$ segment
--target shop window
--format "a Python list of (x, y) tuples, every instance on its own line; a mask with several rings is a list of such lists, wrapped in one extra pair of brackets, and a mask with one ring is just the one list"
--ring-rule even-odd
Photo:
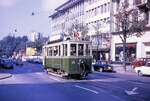
[[(136, 44), (134, 43), (130, 43), (126, 45), (126, 52), (127, 62), (131, 62), (136, 59)], [(118, 61), (123, 61), (123, 44), (116, 44), (115, 51), (115, 60)]]
[(146, 55), (150, 55), (150, 51), (146, 51)]

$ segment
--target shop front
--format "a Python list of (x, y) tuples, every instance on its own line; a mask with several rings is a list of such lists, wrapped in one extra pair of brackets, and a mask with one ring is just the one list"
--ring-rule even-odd
[[(135, 60), (136, 58), (136, 51), (137, 43), (127, 43), (126, 46), (126, 50), (127, 62), (131, 62)], [(119, 43), (115, 44), (115, 61), (119, 61), (122, 62), (123, 60), (123, 44), (122, 43)]]

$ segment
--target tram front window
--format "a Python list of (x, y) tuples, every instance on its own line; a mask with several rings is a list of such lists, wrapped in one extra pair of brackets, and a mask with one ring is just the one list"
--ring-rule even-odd
[(76, 44), (71, 44), (71, 52), (70, 50), (71, 54), (70, 52), (71, 56), (76, 56)]
[(79, 56), (83, 56), (83, 44), (79, 44), (78, 54)]

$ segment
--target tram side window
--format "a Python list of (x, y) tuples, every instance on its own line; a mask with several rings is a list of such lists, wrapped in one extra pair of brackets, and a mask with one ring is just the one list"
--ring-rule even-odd
[(78, 54), (79, 56), (83, 56), (83, 44), (79, 44)]
[(63, 56), (67, 56), (67, 44), (63, 44)]
[(58, 56), (58, 46), (55, 46), (54, 49), (54, 56)]
[(87, 57), (89, 54), (90, 56), (90, 47), (87, 43), (86, 45), (86, 49), (85, 49)]
[(71, 54), (70, 52), (71, 56), (76, 56), (76, 44), (71, 44), (71, 52), (70, 50)]
[(52, 48), (50, 46), (49, 51), (49, 56), (52, 56)]

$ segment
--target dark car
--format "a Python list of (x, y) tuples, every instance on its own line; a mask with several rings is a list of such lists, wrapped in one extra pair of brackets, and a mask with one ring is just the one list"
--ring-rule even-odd
[(92, 65), (95, 71), (105, 72), (109, 71), (112, 72), (113, 70), (113, 68), (108, 61), (102, 60), (100, 60), (94, 63), (92, 63)]
[(11, 59), (2, 59), (1, 62), (1, 66), (8, 69), (13, 69), (13, 60)]
[(131, 63), (132, 68), (139, 67), (140, 66), (144, 66), (149, 60), (150, 62), (150, 58), (140, 58), (132, 62)]

